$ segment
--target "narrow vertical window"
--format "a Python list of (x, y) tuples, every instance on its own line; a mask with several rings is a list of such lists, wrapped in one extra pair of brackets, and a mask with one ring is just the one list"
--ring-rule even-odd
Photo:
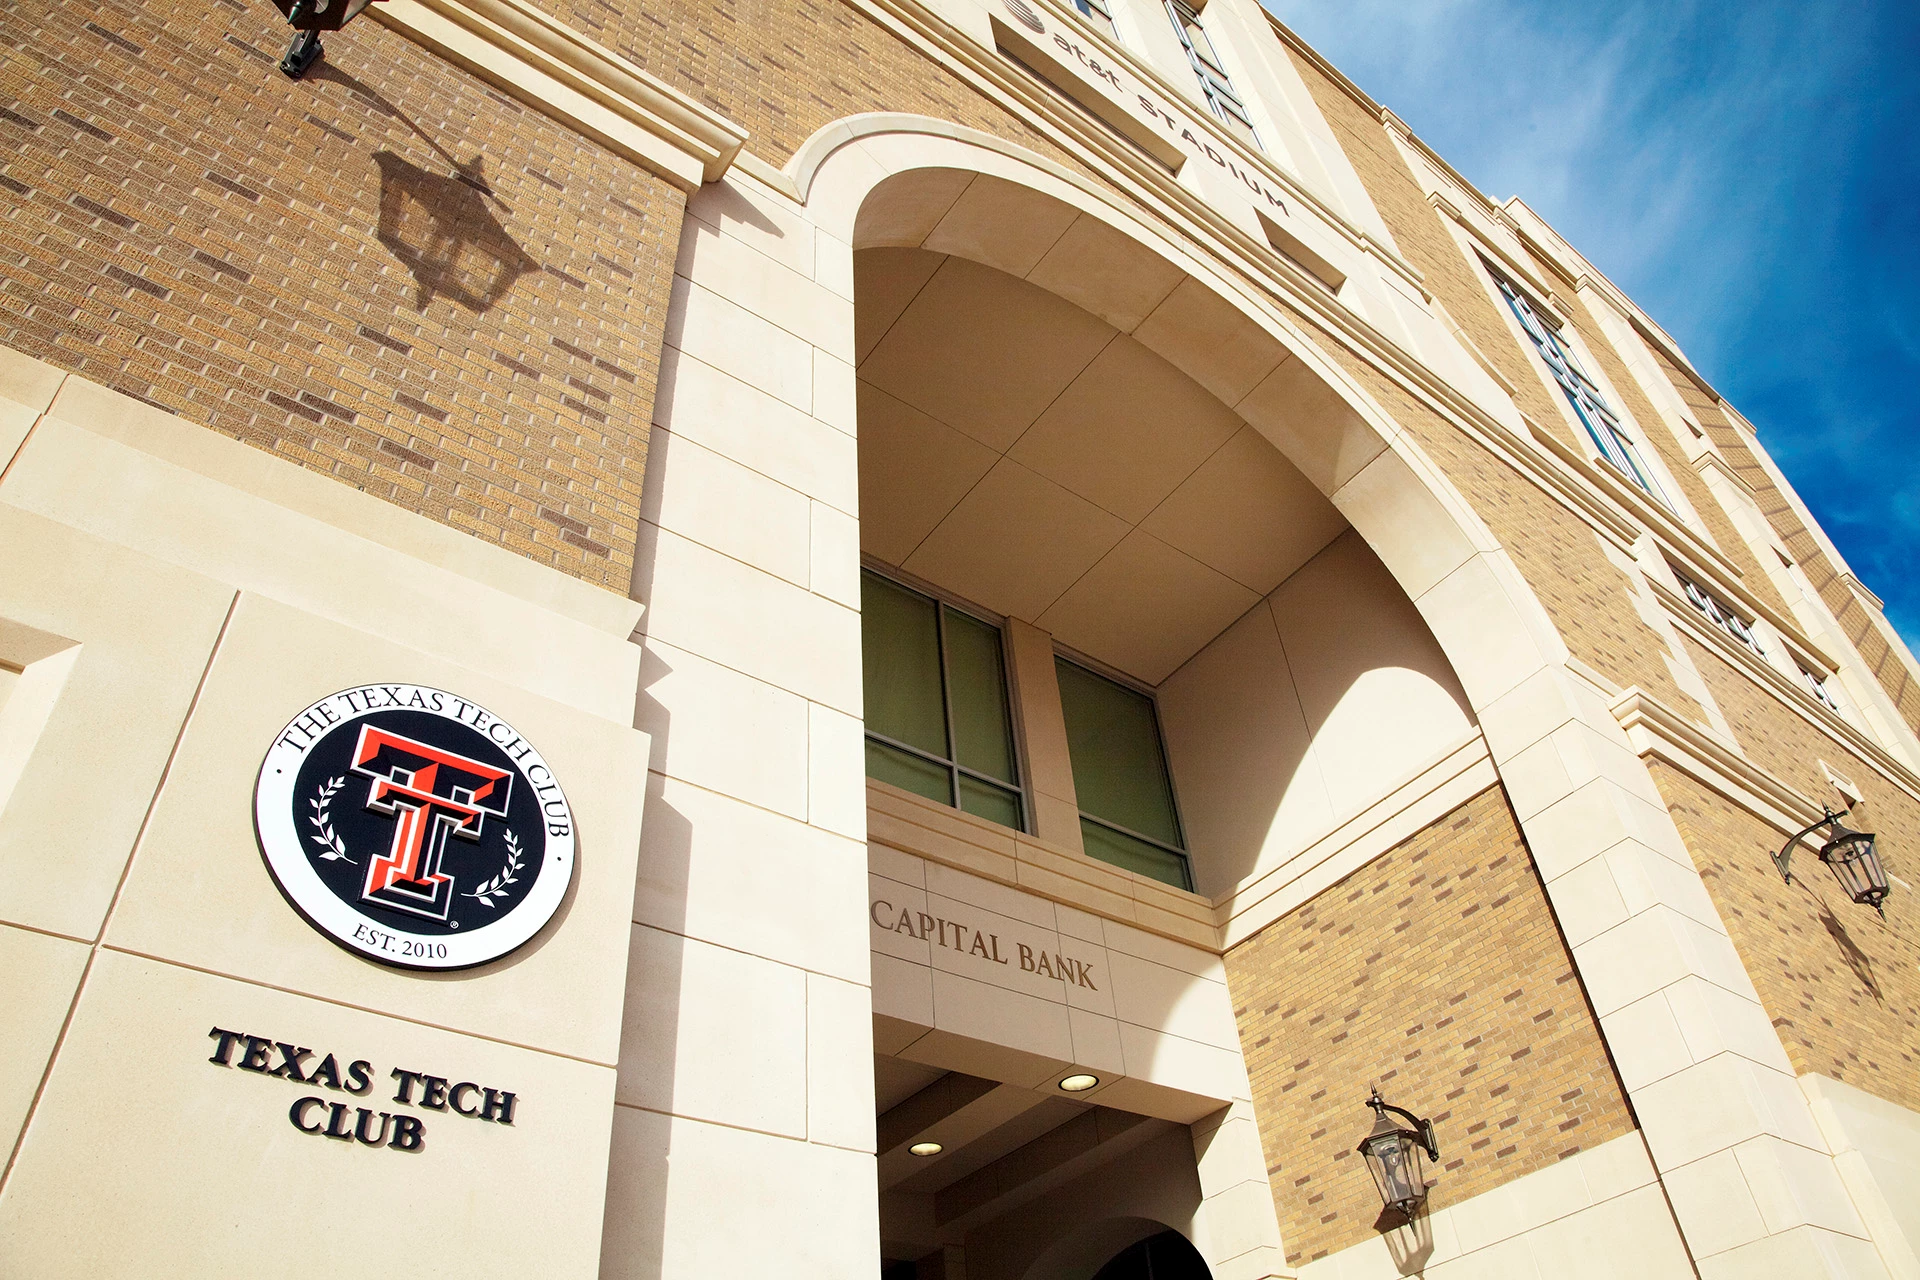
[(1523, 328), (1567, 397), (1591, 439), (1607, 461), (1639, 487), (1670, 507), (1638, 448), (1578, 360), (1570, 344), (1562, 340), (1557, 330), (1543, 321), (1527, 299), (1512, 283), (1496, 275), (1497, 285)]
[(1186, 0), (1165, 0), (1167, 10), (1209, 107), (1232, 131), (1256, 148), (1261, 147), (1248, 111), (1232, 84), (1194, 6)]
[(1795, 662), (1804, 682), (1816, 699), (1831, 710), (1838, 711), (1838, 704), (1829, 687), (1829, 678), (1821, 675), (1809, 664), (1796, 658)]
[(1191, 889), (1192, 883), (1154, 705), (1148, 696), (1063, 659), (1057, 659), (1057, 672), (1085, 850), (1090, 856), (1183, 889)]
[(1112, 19), (1109, 0), (1068, 0), (1069, 4), (1077, 11), (1099, 32), (1118, 43), (1118, 35)]
[(862, 576), (862, 630), (868, 776), (1011, 828), (1025, 830), (1025, 806), (1016, 762), (1001, 633), (997, 626), (866, 570)]
[(1690, 603), (1703, 615), (1756, 654), (1765, 655), (1752, 629), (1751, 621), (1685, 575), (1675, 570), (1675, 576), (1681, 585)]

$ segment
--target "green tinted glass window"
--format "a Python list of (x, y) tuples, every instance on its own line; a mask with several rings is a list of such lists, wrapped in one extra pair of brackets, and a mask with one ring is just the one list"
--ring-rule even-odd
[(1056, 662), (1067, 737), (1087, 854), (1183, 888), (1191, 886), (1182, 837), (1152, 700), (1145, 695), (1062, 658)]
[(862, 572), (862, 626), (868, 776), (1006, 826), (1024, 830), (1025, 805), (1016, 762), (1001, 632), (993, 625), (873, 573)]

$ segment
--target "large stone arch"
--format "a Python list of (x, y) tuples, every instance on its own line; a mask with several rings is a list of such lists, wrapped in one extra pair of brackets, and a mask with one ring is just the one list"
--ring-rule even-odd
[[(1142, 342), (1246, 419), (1328, 497), (1379, 556), (1428, 623), (1457, 672), (1478, 714), (1530, 676), (1563, 665), (1568, 655), (1543, 608), (1471, 507), (1412, 438), (1299, 327), (1259, 299), (1247, 285), (1192, 254), (1163, 230), (1130, 214), (1077, 174), (985, 134), (918, 117), (880, 114), (850, 118), (821, 130), (798, 151), (788, 169), (818, 228), (854, 247), (925, 247), (979, 261), (1060, 295)], [(1038, 251), (1065, 233), (1084, 240), (1101, 270), (1069, 276), (1041, 271)], [(977, 234), (928, 242), (937, 224), (979, 177), (993, 184), (978, 195)], [(1175, 277), (1178, 281), (1150, 325), (1139, 281)]]
[[(1717, 1196), (1745, 1196), (1733, 1148), (1787, 1176), (1783, 1141), (1818, 1133), (1773, 1029), (1654, 782), (1597, 685), (1584, 676), (1534, 592), (1467, 501), (1408, 433), (1305, 332), (1243, 282), (1192, 252), (1170, 231), (1136, 216), (1077, 172), (984, 133), (925, 118), (881, 113), (842, 119), (808, 139), (782, 174), (818, 229), (849, 247), (918, 246), (970, 258), (1056, 292), (1145, 344), (1241, 415), (1332, 501), (1409, 596), (1454, 669), (1483, 733), (1658, 1170), (1684, 1179), (1668, 1186), (1674, 1217), (1699, 1254), (1723, 1250), (1713, 1206)], [(1064, 279), (1040, 271), (1035, 221), (1088, 241), (1088, 268)], [(1133, 285), (1143, 272), (1176, 273), (1173, 319), (1150, 325)], [(979, 182), (977, 220), (965, 235), (929, 244), (936, 223)], [(1830, 1163), (1821, 1176), (1839, 1186)]]

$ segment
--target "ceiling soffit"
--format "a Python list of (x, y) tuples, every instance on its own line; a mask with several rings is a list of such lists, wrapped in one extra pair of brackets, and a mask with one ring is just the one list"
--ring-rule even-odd
[(965, 258), (889, 247), (856, 254), (856, 344), (859, 355), (860, 491), (863, 551), (990, 609), (1040, 625), (1070, 647), (1156, 685), (1347, 527), (1334, 507), (1274, 447), (1211, 394), (1147, 347), (1052, 292)]

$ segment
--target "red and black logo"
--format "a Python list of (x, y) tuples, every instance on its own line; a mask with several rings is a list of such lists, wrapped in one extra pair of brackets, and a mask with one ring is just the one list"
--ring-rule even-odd
[(552, 916), (572, 875), (575, 819), (547, 762), (516, 729), (475, 702), (445, 691), (412, 685), (375, 684), (341, 691), (321, 700), (290, 722), (267, 753), (256, 796), (256, 822), (266, 860), (285, 895), (318, 928), (351, 949), (383, 962), (413, 967), (452, 968), (484, 963), (524, 943)]

